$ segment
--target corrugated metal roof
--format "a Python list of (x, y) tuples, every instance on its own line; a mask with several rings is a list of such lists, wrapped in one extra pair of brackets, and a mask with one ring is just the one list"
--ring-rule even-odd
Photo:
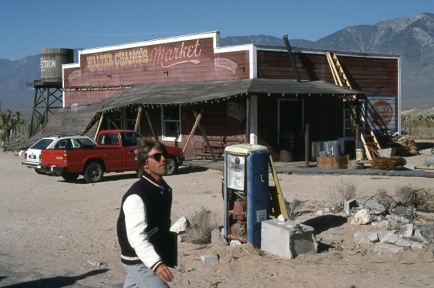
[(217, 81), (178, 83), (166, 83), (139, 85), (133, 87), (104, 101), (102, 107), (99, 112), (131, 105), (169, 105), (192, 104), (200, 103), (235, 96), (245, 96), (251, 94), (258, 94), (305, 95), (364, 95), (364, 92), (352, 89), (345, 88), (323, 81), (305, 81), (297, 82), (296, 80), (280, 79), (245, 79), (243, 80)]

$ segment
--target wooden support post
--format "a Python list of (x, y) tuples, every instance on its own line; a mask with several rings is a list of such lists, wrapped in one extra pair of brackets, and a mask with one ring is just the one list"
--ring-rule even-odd
[(185, 145), (182, 151), (184, 153), (191, 140), (191, 139), (195, 132), (198, 126), (203, 114), (204, 110), (203, 108), (201, 111), (197, 116), (197, 118), (195, 114), (196, 119), (192, 129), (189, 136), (188, 137)]
[(100, 130), (103, 120), (105, 114), (106, 113), (102, 112), (100, 118), (97, 129), (96, 128), (96, 132), (94, 136), (94, 141), (96, 141), (96, 138)]
[(141, 105), (138, 109), (138, 111), (135, 125), (134, 130), (136, 132), (138, 132), (138, 130), (140, 122), (142, 110), (142, 109)]
[(145, 110), (145, 114), (147, 118), (148, 124), (152, 133), (152, 134), (156, 141), (157, 140), (158, 140), (157, 136), (154, 131), (153, 128), (152, 124), (150, 120), (149, 114), (148, 114), (147, 110)]
[[(211, 156), (213, 162), (217, 162), (216, 161), (213, 150), (209, 142), (205, 131), (198, 121), (198, 126), (202, 133), (202, 135), (206, 144), (209, 148), (209, 149)], [(193, 112), (196, 119), (198, 117), (197, 112)]]

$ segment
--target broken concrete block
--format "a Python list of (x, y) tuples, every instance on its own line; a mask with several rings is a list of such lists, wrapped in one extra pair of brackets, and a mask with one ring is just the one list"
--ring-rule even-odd
[(316, 253), (317, 249), (317, 243), (313, 234), (314, 228), (294, 221), (288, 220), (284, 222), (278, 221), (277, 219), (273, 219), (261, 222), (261, 249), (272, 254), (289, 259), (293, 258), (300, 254), (307, 253)]
[(212, 254), (214, 255), (202, 255), (200, 256), (201, 262), (205, 265), (210, 265), (217, 264), (219, 260), (219, 259), (218, 255), (216, 255)]
[(352, 213), (351, 212), (351, 209), (358, 206), (357, 201), (356, 199), (349, 199), (351, 200), (346, 200), (344, 203), (344, 211), (348, 214)]
[(357, 212), (351, 222), (351, 224), (362, 225), (370, 223), (372, 221), (369, 210), (367, 209), (362, 209)]

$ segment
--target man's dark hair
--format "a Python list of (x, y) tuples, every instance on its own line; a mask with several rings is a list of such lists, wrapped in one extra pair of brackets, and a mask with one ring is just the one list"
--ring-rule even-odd
[(162, 143), (152, 138), (143, 138), (143, 137), (139, 139), (137, 149), (137, 153), (138, 175), (139, 179), (143, 176), (144, 172), (144, 166), (147, 162), (149, 154), (150, 151), (154, 148), (155, 148), (162, 151), (163, 153), (167, 152), (166, 146)]

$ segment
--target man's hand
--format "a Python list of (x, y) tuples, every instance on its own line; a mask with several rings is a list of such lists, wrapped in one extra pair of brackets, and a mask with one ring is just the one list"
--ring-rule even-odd
[(155, 271), (156, 274), (162, 279), (166, 282), (171, 282), (173, 279), (174, 278), (172, 274), (168, 268), (164, 263), (163, 263), (159, 265)]

